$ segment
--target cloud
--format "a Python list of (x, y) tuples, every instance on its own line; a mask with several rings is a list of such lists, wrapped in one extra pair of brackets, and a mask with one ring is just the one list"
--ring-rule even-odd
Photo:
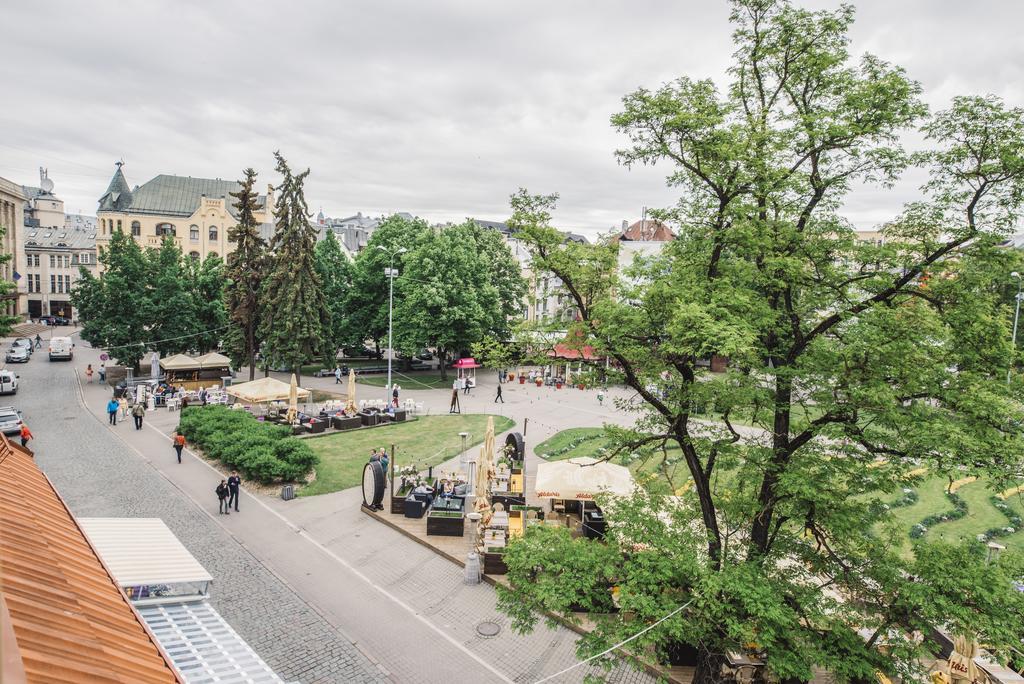
[[(628, 170), (617, 165), (612, 152), (625, 142), (608, 124), (623, 95), (640, 86), (654, 87), (677, 76), (714, 77), (721, 82), (732, 51), (727, 3), (589, 0), (501, 3), (432, 2), (344, 3), (308, 0), (283, 4), (241, 2), (107, 3), (58, 0), (44, 7), (20, 2), (5, 8), (5, 24), (21, 28), (6, 33), (0, 48), (0, 77), (9, 96), (0, 110), (0, 175), (25, 184), (35, 183), (37, 166), (47, 166), (69, 211), (93, 212), (118, 159), (124, 156), (129, 183), (140, 184), (159, 173), (232, 178), (250, 164), (262, 172), (262, 182), (273, 182), (271, 151), (279, 148), (296, 167), (309, 167), (308, 204), (331, 215), (409, 210), (432, 220), (507, 217), (507, 197), (519, 186), (563, 195), (557, 219), (564, 228), (595, 234), (625, 219), (637, 219), (643, 206), (668, 206), (675, 198), (663, 183), (668, 167)], [(965, 3), (955, 0), (861, 1), (851, 47), (854, 53), (869, 51), (903, 66), (924, 85), (929, 104), (938, 109), (955, 94), (995, 92), (1020, 105), (1024, 50), (1015, 34), (1024, 17), (1020, 3)], [(914, 193), (915, 177), (890, 192), (859, 188), (847, 204), (847, 216), (864, 227), (893, 215)], [(810, 7), (836, 7), (836, 1), (810, 0)]]

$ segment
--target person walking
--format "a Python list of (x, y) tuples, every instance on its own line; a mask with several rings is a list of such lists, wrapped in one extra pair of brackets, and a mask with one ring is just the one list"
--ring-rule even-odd
[(597, 397), (598, 403), (599, 401), (599, 406), (603, 407), (604, 394), (603, 390), (598, 390)]
[(233, 505), (235, 513), (240, 511), (238, 506), (239, 500), (241, 479), (236, 471), (233, 471), (227, 482), (229, 490), (229, 496), (228, 505), (229, 509)]
[(395, 408), (399, 408), (399, 393), (400, 387), (396, 384), (394, 384), (392, 392), (392, 403)]
[(41, 337), (38, 333), (35, 337), (35, 348), (37, 349), (41, 349)]
[(207, 391), (205, 387), (200, 389), (199, 396), (200, 401), (202, 406), (207, 406)]
[(336, 384), (341, 384), (342, 372), (340, 367), (336, 366), (334, 373)]
[(449, 413), (452, 414), (456, 413), (458, 406), (459, 397), (458, 393), (457, 380), (453, 387)]
[(94, 372), (91, 364), (88, 364), (86, 371), (87, 383), (91, 385), (92, 381)]
[(127, 418), (129, 410), (129, 403), (126, 397), (122, 396), (116, 401), (118, 401), (120, 417), (123, 419)]
[(110, 425), (117, 425), (117, 415), (119, 407), (118, 401), (112, 398), (108, 402), (106, 408)]
[(99, 373), (99, 379), (101, 383), (105, 383), (106, 379), (106, 374), (105, 363), (101, 363), (98, 371)]
[(184, 435), (176, 431), (172, 436), (172, 444), (177, 456), (177, 461), (179, 464), (182, 462), (181, 457), (183, 448), (186, 442)]
[(34, 438), (26, 423), (22, 423), (20, 431), (20, 438), (22, 447), (27, 447), (28, 442)]
[(132, 417), (133, 415), (136, 430), (141, 430), (143, 425), (143, 420), (146, 410), (145, 405), (138, 401), (132, 409)]
[(379, 458), (384, 472), (385, 482), (388, 476), (388, 472), (389, 458), (385, 449), (382, 447), (380, 451)]
[(229, 488), (226, 482), (223, 478), (215, 490), (219, 501), (219, 514), (230, 514), (228, 503), (229, 492)]
[(497, 387), (497, 391), (494, 403), (501, 401), (501, 403), (505, 403), (503, 399), (502, 392), (502, 387), (500, 383)]

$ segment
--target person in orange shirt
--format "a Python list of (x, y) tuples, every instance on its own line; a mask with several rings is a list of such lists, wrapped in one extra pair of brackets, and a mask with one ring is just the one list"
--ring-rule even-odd
[(182, 450), (186, 442), (184, 435), (179, 432), (175, 432), (172, 439), (173, 446), (177, 455), (177, 460), (180, 465), (181, 459)]
[(22, 423), (20, 433), (21, 446), (26, 447), (28, 442), (35, 437), (34, 436), (29, 429), (25, 423)]

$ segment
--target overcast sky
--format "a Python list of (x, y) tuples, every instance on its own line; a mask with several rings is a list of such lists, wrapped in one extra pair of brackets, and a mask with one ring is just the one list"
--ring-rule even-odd
[[(25, 184), (38, 184), (38, 166), (47, 166), (68, 212), (93, 213), (119, 158), (133, 187), (161, 173), (236, 179), (249, 164), (261, 172), (261, 182), (276, 182), (271, 152), (279, 148), (295, 168), (312, 168), (306, 192), (310, 207), (332, 216), (410, 211), (433, 221), (508, 218), (508, 196), (518, 187), (562, 194), (556, 222), (563, 228), (593, 235), (625, 219), (637, 220), (643, 206), (671, 205), (674, 195), (662, 183), (669, 167), (629, 170), (617, 165), (612, 152), (625, 141), (608, 124), (623, 95), (640, 86), (654, 87), (680, 75), (721, 78), (732, 51), (727, 2), (627, 0), (477, 2), (446, 0), (383, 2), (66, 2), (5, 3), (0, 51), (0, 176)], [(871, 52), (902, 65), (923, 84), (929, 105), (940, 109), (956, 94), (996, 92), (1014, 106), (1022, 103), (1024, 1), (1010, 0), (861, 0), (853, 36), (853, 53)], [(909, 179), (894, 192), (860, 191), (849, 201), (847, 215), (862, 229), (890, 217), (913, 194), (917, 179)], [(837, 1), (807, 0), (805, 7), (838, 6)]]

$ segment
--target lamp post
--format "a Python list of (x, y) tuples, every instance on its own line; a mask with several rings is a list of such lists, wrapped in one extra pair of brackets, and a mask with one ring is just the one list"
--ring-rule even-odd
[(385, 275), (389, 280), (389, 304), (388, 327), (388, 363), (386, 392), (386, 404), (390, 406), (391, 400), (392, 368), (393, 348), (392, 344), (393, 322), (393, 283), (394, 279), (397, 275), (397, 270), (393, 267), (395, 255), (407, 252), (407, 248), (401, 247), (389, 252), (383, 245), (377, 245), (377, 248), (390, 255), (390, 263), (389, 267), (385, 269)]
[[(1018, 289), (1015, 298), (1015, 311), (1011, 342), (1013, 354), (1011, 360), (1016, 356), (1016, 339), (1018, 327), (1020, 309), (1022, 292), (1022, 277), (1019, 272), (1013, 271), (1010, 276), (1017, 279), (1018, 285)], [(1010, 383), (1013, 360), (1007, 372), (1007, 383)]]

